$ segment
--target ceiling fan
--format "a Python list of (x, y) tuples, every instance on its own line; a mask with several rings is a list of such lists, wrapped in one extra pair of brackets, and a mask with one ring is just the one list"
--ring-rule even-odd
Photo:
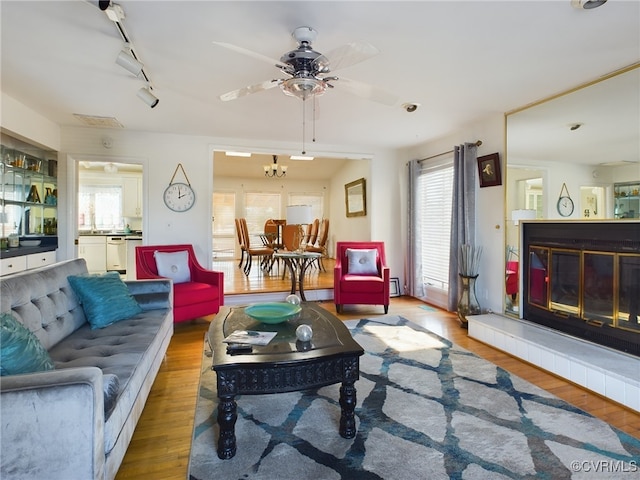
[(285, 94), (305, 100), (324, 94), (327, 89), (334, 88), (333, 82), (339, 82), (340, 89), (358, 96), (386, 105), (393, 105), (399, 100), (397, 96), (371, 85), (342, 77), (329, 76), (328, 73), (362, 62), (380, 53), (374, 46), (367, 43), (349, 43), (340, 47), (325, 55), (313, 50), (312, 45), (318, 33), (310, 26), (297, 27), (292, 33), (292, 37), (298, 42), (298, 47), (282, 55), (279, 61), (236, 45), (220, 42), (212, 42), (217, 45), (271, 64), (281, 70), (288, 77), (264, 81), (257, 84), (237, 89), (219, 96), (222, 101), (228, 101), (274, 88), (279, 86)]

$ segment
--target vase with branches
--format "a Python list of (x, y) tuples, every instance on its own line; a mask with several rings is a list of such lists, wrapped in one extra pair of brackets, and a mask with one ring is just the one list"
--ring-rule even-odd
[(460, 296), (457, 308), (458, 319), (463, 327), (467, 327), (467, 316), (481, 314), (481, 309), (475, 291), (475, 286), (476, 280), (479, 274), (479, 266), (482, 253), (482, 247), (469, 244), (461, 244), (458, 266), (458, 271), (461, 282)]

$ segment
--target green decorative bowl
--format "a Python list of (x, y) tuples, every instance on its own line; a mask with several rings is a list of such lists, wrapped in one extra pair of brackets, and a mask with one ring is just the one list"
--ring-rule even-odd
[(245, 313), (252, 318), (266, 324), (275, 324), (284, 322), (296, 316), (301, 310), (301, 306), (283, 302), (273, 302), (271, 303), (262, 303), (249, 306), (244, 309)]

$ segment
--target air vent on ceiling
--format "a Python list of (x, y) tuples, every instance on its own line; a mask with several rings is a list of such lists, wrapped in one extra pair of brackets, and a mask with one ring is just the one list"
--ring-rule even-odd
[(95, 116), (91, 115), (77, 114), (73, 114), (73, 116), (86, 125), (91, 127), (110, 128), (125, 128), (116, 118), (112, 117)]

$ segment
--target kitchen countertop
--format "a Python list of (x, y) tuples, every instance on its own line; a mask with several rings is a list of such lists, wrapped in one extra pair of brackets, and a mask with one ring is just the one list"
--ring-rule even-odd
[(125, 237), (128, 239), (142, 239), (142, 231), (133, 231), (128, 233), (122, 232), (105, 231), (87, 232), (89, 231), (82, 232), (82, 231), (77, 234), (80, 236), (104, 236), (113, 237), (111, 236)]
[(42, 245), (35, 247), (17, 247), (0, 250), (0, 258), (11, 258), (33, 254), (55, 251), (57, 248), (57, 244), (53, 245)]

